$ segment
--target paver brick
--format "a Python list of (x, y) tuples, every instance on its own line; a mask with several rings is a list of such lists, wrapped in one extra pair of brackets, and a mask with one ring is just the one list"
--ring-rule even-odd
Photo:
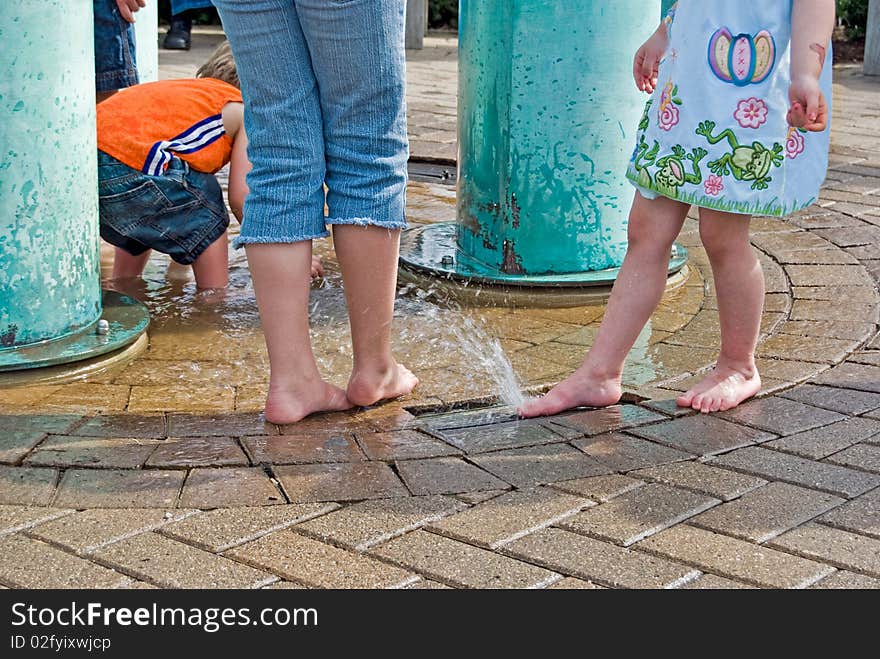
[(845, 530), (870, 536), (880, 539), (880, 488), (877, 488), (854, 499), (826, 513), (819, 518), (820, 522)]
[(838, 413), (779, 397), (769, 397), (748, 402), (733, 409), (719, 414), (721, 418), (744, 424), (780, 435), (789, 435), (827, 425), (847, 418)]
[(880, 367), (847, 362), (834, 367), (821, 374), (812, 381), (815, 384), (825, 385), (874, 393), (880, 393)]
[(448, 457), (419, 460), (401, 461), (397, 463), (398, 472), (406, 485), (414, 495), (447, 494), (484, 490), (503, 489), (507, 488), (507, 483), (487, 472), (459, 458)]
[(417, 530), (372, 549), (371, 553), (384, 559), (413, 570), (432, 579), (460, 588), (540, 588), (556, 581), (559, 577), (553, 572), (442, 536), (422, 530)]
[(450, 497), (433, 495), (364, 501), (350, 505), (297, 526), (297, 530), (320, 540), (360, 551), (435, 521), (465, 508), (465, 504)]
[(351, 463), (274, 466), (273, 471), (291, 503), (304, 503), (330, 501), (346, 501), (407, 496), (409, 493), (388, 465), (378, 462), (357, 462)]
[(339, 505), (335, 503), (309, 503), (272, 506), (239, 508), (228, 508), (206, 511), (166, 525), (159, 529), (160, 533), (169, 537), (195, 546), (214, 553), (218, 553), (273, 532), (286, 528), (337, 509)]
[(632, 545), (642, 539), (700, 513), (719, 503), (717, 499), (656, 483), (651, 483), (567, 519), (558, 524), (562, 528), (626, 546)]
[(874, 577), (880, 577), (880, 540), (817, 524), (807, 524), (778, 537), (770, 542), (771, 546), (812, 559), (819, 560), (846, 569), (868, 574)]
[[(52, 498), (58, 476), (58, 470), (51, 468), (31, 468), (0, 465), (0, 504), (37, 505), (48, 505)], [(65, 507), (62, 503), (58, 507)]]
[(747, 493), (737, 499), (696, 516), (688, 523), (709, 530), (758, 543), (763, 543), (845, 502), (840, 498), (813, 490), (809, 490), (784, 483), (771, 483)]
[(128, 507), (151, 508), (172, 508), (176, 506), (177, 498), (185, 476), (182, 471), (68, 469), (61, 480), (53, 504), (58, 507), (85, 508), (113, 508)]
[(506, 481), (518, 487), (525, 488), (560, 480), (567, 480), (610, 473), (612, 469), (580, 451), (566, 444), (549, 445), (515, 449), (471, 457), (472, 461)]
[(680, 586), (680, 589), (687, 590), (720, 589), (724, 590), (733, 589), (752, 589), (754, 586), (715, 575), (711, 574), (702, 574), (701, 576)]
[(570, 577), (566, 577), (547, 587), (550, 590), (587, 589), (605, 589), (605, 587), (586, 580)]
[(539, 422), (531, 421), (517, 421), (513, 422), (448, 430), (434, 431), (437, 435), (454, 446), (470, 454), (562, 442), (566, 440), (564, 436), (553, 431)]
[(258, 467), (222, 467), (218, 468), (197, 468), (190, 471), (181, 494), (180, 506), (206, 509), (223, 507), (276, 505), (285, 503), (284, 497), (263, 469)]
[(148, 415), (120, 414), (118, 415), (101, 415), (92, 417), (69, 434), (77, 436), (111, 438), (160, 439), (167, 437), (165, 415)]
[(839, 466), (810, 460), (760, 447), (747, 447), (712, 460), (712, 464), (737, 470), (752, 474), (771, 480), (777, 480), (846, 497), (851, 498), (880, 485), (880, 477)]
[(698, 576), (699, 572), (690, 567), (665, 559), (634, 551), (557, 528), (547, 528), (519, 539), (504, 547), (503, 551), (508, 555), (540, 565), (564, 574), (613, 588), (672, 588)]
[(658, 466), (632, 472), (628, 475), (646, 480), (659, 482), (705, 494), (724, 501), (729, 501), (765, 484), (766, 480), (749, 475), (710, 466), (700, 462), (690, 461)]
[(880, 446), (869, 444), (858, 444), (827, 457), (824, 461), (830, 463), (876, 473), (880, 473)]
[(141, 467), (156, 447), (156, 440), (136, 439), (113, 439), (67, 436), (51, 436), (26, 458), (25, 463), (32, 466), (83, 467), (133, 469)]
[(812, 589), (844, 589), (848, 590), (861, 589), (880, 589), (880, 579), (843, 570), (839, 570), (830, 576), (818, 582), (810, 587)]
[(63, 434), (69, 431), (83, 419), (83, 415), (75, 414), (53, 414), (49, 415), (31, 414), (29, 410), (27, 414), (0, 414), (0, 433), (19, 431), (37, 431), (50, 434)]
[(359, 433), (356, 438), (363, 451), (370, 460), (382, 460), (387, 461), (417, 459), (461, 455), (462, 451), (420, 432), (413, 430), (403, 430), (393, 432)]
[(633, 405), (617, 405), (608, 407), (554, 416), (549, 419), (553, 425), (559, 425), (574, 429), (583, 434), (589, 436), (602, 434), (665, 419), (667, 416), (639, 406)]
[(396, 588), (406, 586), (418, 578), (411, 572), (385, 564), (365, 555), (341, 549), (295, 533), (289, 530), (283, 530), (265, 536), (229, 551), (225, 555), (272, 572), (286, 579), (314, 588)]
[(643, 550), (691, 565), (728, 578), (768, 588), (805, 588), (834, 571), (831, 566), (794, 556), (760, 545), (729, 537), (687, 525), (679, 525), (643, 540), (637, 547)]
[(274, 581), (275, 577), (268, 573), (168, 538), (153, 532), (148, 532), (101, 548), (91, 555), (94, 559), (138, 578), (166, 588), (256, 588)]
[(277, 434), (277, 427), (267, 422), (260, 413), (197, 414), (183, 413), (169, 413), (167, 417), (168, 421), (168, 436), (175, 437), (231, 436), (238, 437), (249, 435), (268, 435)]
[(0, 505), (0, 535), (4, 535), (27, 529), (41, 523), (53, 520), (66, 515), (71, 514), (75, 511), (70, 510), (41, 507), (31, 507), (7, 505)]
[(511, 491), (489, 501), (429, 524), (429, 529), (458, 540), (490, 549), (494, 549), (539, 529), (555, 524), (587, 507), (595, 504), (588, 499), (577, 497), (547, 488), (541, 487), (535, 489)]
[(176, 439), (169, 439), (161, 443), (152, 453), (146, 463), (146, 467), (157, 468), (217, 467), (224, 466), (242, 466), (248, 464), (248, 460), (241, 448), (233, 438), (216, 436), (214, 437), (196, 437)]
[(351, 435), (335, 434), (324, 436), (315, 436), (311, 434), (302, 433), (276, 436), (244, 437), (242, 443), (255, 464), (295, 464), (359, 462), (364, 458)]
[(19, 535), (12, 535), (0, 539), (0, 581), (13, 588), (34, 589), (65, 588), (85, 589), (126, 587), (132, 580), (120, 573), (58, 549), (40, 541)]
[(880, 433), (880, 421), (858, 417), (850, 417), (840, 421), (815, 429), (798, 433), (768, 442), (764, 446), (815, 460), (825, 458), (852, 445), (872, 437)]
[(22, 430), (20, 431), (0, 431), (0, 464), (17, 464), (36, 446), (48, 436), (43, 431), (27, 430)]
[(28, 535), (80, 554), (87, 554), (105, 545), (156, 529), (163, 525), (186, 517), (194, 512), (185, 510), (166, 511), (154, 509), (95, 509), (82, 511), (42, 524), (30, 530)]
[(550, 485), (555, 489), (599, 501), (608, 501), (635, 488), (643, 486), (644, 482), (625, 476), (617, 474), (604, 475), (556, 482)]
[(716, 416), (697, 415), (683, 417), (643, 427), (632, 428), (630, 432), (639, 436), (697, 455), (711, 455), (769, 440), (775, 437), (768, 433), (725, 421)]
[(572, 441), (573, 445), (591, 457), (615, 471), (625, 472), (650, 466), (685, 460), (693, 458), (692, 454), (622, 433), (612, 433), (608, 434), (598, 435)]

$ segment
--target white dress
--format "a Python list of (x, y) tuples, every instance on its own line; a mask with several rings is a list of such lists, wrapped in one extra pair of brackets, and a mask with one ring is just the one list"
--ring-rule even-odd
[[(729, 0), (680, 0), (672, 13), (669, 47), (659, 67), (658, 85), (646, 106), (627, 176), (646, 198), (660, 195), (702, 207), (742, 214), (783, 216), (815, 203), (827, 169), (830, 128), (818, 133), (791, 128), (785, 119), (789, 108), (791, 0), (762, 0), (758, 2), (733, 2)], [(829, 48), (819, 83), (831, 110), (831, 53)]]

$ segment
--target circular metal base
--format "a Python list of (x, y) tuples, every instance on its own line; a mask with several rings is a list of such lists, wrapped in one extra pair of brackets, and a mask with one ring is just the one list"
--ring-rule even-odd
[(40, 368), (89, 359), (119, 350), (136, 341), (146, 330), (149, 323), (149, 314), (147, 308), (137, 300), (114, 291), (104, 290), (102, 295), (103, 307), (102, 317), (88, 326), (70, 335), (60, 338), (17, 347), (0, 349), (0, 372)]
[[(574, 273), (538, 275), (512, 275), (496, 271), (457, 249), (456, 240), (457, 224), (445, 222), (414, 227), (403, 232), (401, 239), (400, 278), (423, 287), (432, 286), (458, 299), (480, 304), (512, 304), (516, 306), (575, 306), (600, 302), (607, 298), (620, 269), (616, 268)], [(677, 243), (673, 247), (668, 270), (667, 289), (676, 288), (687, 280), (687, 249)]]

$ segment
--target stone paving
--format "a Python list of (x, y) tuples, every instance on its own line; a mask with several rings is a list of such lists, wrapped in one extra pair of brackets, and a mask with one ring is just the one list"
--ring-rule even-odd
[[(880, 342), (877, 335), (880, 211), (880, 83), (845, 65), (836, 70), (832, 167), (818, 205), (785, 221), (755, 220), (753, 237), (768, 279), (765, 322), (759, 354), (766, 385), (761, 397), (727, 413), (703, 416), (676, 409), (672, 398), (710, 365), (717, 344), (712, 279), (692, 220), (681, 237), (692, 254), (687, 282), (666, 296), (628, 370), (627, 396), (621, 405), (519, 422), (509, 408), (484, 405), (494, 397), (492, 383), (472, 380), (461, 388), (467, 355), (416, 364), (427, 392), (376, 408), (311, 418), (291, 427), (268, 425), (259, 415), (265, 384), (265, 350), (253, 333), (224, 347), (205, 342), (206, 324), (191, 336), (153, 328), (148, 353), (124, 369), (72, 383), (3, 389), (0, 393), (0, 585), (11, 587), (152, 588), (877, 588), (880, 582)], [(478, 312), (499, 338), (529, 388), (544, 389), (580, 362), (603, 309), (599, 306), (568, 309), (485, 309)], [(415, 155), (449, 160), (455, 154), (455, 39), (448, 34), (430, 34), (423, 51), (409, 52), (410, 124)], [(434, 221), (449, 212), (448, 187), (415, 182), (411, 220)], [(163, 76), (188, 75), (219, 35), (197, 31), (191, 54), (161, 52)]]

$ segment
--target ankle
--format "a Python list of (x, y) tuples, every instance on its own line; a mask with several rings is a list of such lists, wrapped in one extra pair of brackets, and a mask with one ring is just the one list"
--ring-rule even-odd
[(584, 363), (578, 370), (582, 376), (594, 381), (608, 382), (606, 381), (619, 382), (622, 378), (622, 367), (615, 367), (605, 364), (592, 364)]
[(730, 369), (739, 373), (748, 379), (755, 377), (758, 373), (757, 367), (755, 362), (754, 355), (750, 356), (733, 358), (721, 354), (717, 361), (717, 366)]

